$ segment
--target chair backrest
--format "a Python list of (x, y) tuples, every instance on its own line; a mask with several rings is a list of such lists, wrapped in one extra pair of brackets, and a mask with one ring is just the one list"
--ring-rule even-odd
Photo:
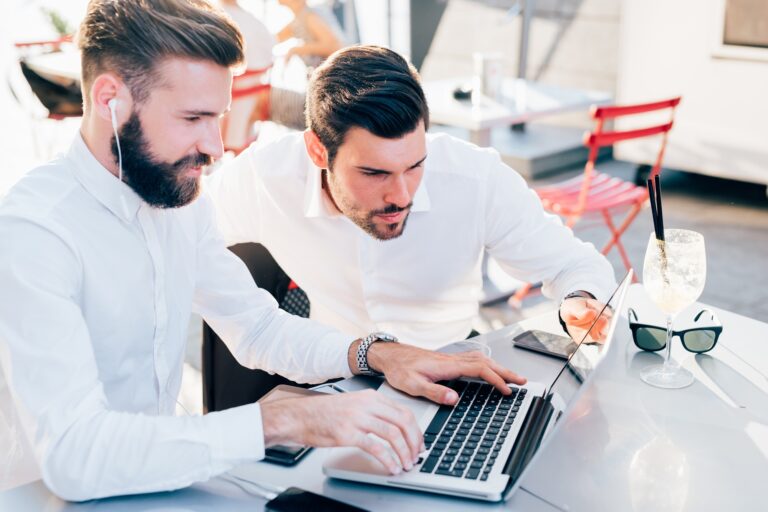
[[(591, 116), (595, 123), (595, 130), (585, 133), (583, 142), (589, 149), (589, 154), (585, 169), (585, 174), (579, 199), (578, 212), (582, 212), (585, 206), (594, 170), (594, 165), (601, 147), (611, 146), (617, 142), (654, 136), (661, 135), (660, 147), (649, 177), (654, 178), (660, 171), (667, 142), (668, 132), (672, 129), (675, 110), (681, 100), (680, 96), (654, 102), (639, 104), (627, 105), (593, 106), (591, 110)], [(669, 109), (669, 120), (663, 123), (635, 129), (619, 131), (604, 131), (605, 122), (616, 118), (658, 111), (663, 111)]]
[(241, 74), (233, 77), (232, 92), (232, 100), (250, 96), (270, 87), (269, 82), (264, 79), (271, 66), (258, 69), (250, 69), (245, 71)]

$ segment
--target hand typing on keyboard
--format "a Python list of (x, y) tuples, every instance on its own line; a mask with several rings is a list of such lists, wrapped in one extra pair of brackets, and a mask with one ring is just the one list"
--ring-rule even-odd
[(399, 474), (403, 469), (408, 470), (412, 469), (420, 454), (425, 448), (422, 434), (410, 409), (372, 390), (334, 395), (279, 399), (261, 403), (262, 422), (266, 447), (278, 444), (297, 444), (318, 447), (354, 446), (360, 448), (379, 460), (390, 473)]
[(505, 396), (511, 393), (507, 383), (524, 384), (527, 380), (478, 352), (468, 352), (456, 354), (445, 354), (426, 350), (405, 344), (393, 343), (377, 343), (372, 345), (368, 353), (369, 365), (384, 374), (388, 382), (394, 387), (413, 396), (423, 396), (439, 404), (454, 405), (460, 397), (454, 389), (436, 383), (464, 377), (477, 378), (485, 380)]

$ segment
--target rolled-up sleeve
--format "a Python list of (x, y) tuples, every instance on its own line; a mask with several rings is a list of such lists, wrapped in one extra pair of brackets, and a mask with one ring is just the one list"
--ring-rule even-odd
[(29, 441), (46, 485), (61, 498), (77, 501), (109, 496), (172, 490), (204, 480), (246, 461), (263, 458), (264, 450), (260, 407), (256, 404), (201, 416), (181, 417), (147, 415), (116, 410), (105, 396), (88, 329), (79, 304), (79, 295), (84, 272), (76, 248), (60, 232), (24, 219), (6, 219), (0, 221), (0, 239), (5, 241), (0, 257), (0, 361), (25, 435)]
[(587, 291), (603, 302), (607, 301), (616, 283), (612, 266), (605, 257), (596, 250), (594, 246), (575, 237), (572, 230), (563, 225), (559, 217), (545, 212), (536, 193), (530, 189), (520, 175), (502, 163), (496, 152), (487, 151), (482, 162), (488, 175), (483, 204), (486, 209), (485, 238), (486, 249), (507, 273), (516, 278), (526, 282), (543, 282), (543, 295), (559, 301), (568, 293), (579, 290)]

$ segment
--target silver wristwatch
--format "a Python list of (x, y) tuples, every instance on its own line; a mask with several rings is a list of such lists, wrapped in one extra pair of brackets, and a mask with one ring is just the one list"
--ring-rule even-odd
[(382, 376), (382, 373), (371, 369), (368, 364), (368, 351), (371, 345), (376, 342), (397, 342), (398, 340), (396, 336), (383, 332), (374, 332), (363, 338), (357, 350), (356, 358), (358, 371), (360, 375), (377, 376)]

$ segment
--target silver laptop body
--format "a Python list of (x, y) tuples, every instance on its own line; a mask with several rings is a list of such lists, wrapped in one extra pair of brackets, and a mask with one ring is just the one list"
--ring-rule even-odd
[[(324, 463), (323, 470), (328, 477), (489, 501), (501, 501), (517, 490), (523, 472), (533, 459), (544, 439), (551, 434), (558, 420), (568, 413), (567, 405), (574, 403), (598, 365), (604, 360), (614, 334), (621, 306), (632, 275), (630, 270), (607, 302), (613, 312), (605, 342), (599, 348), (581, 343), (549, 387), (539, 382), (529, 382), (523, 386), (509, 386), (517, 392), (510, 401), (498, 393), (485, 393), (486, 398), (480, 407), (494, 402), (493, 414), (483, 425), (483, 434), (477, 434), (477, 427), (485, 410), (479, 410), (472, 427), (462, 429), (468, 412), (458, 410), (463, 402), (471, 409), (479, 395), (469, 396), (477, 390), (482, 401), (484, 382), (471, 380), (454, 381), (451, 385), (460, 393), (460, 402), (454, 407), (440, 406), (425, 399), (414, 398), (383, 383), (378, 391), (410, 408), (424, 433), (427, 450), (411, 471), (392, 476), (375, 458), (356, 448), (338, 448), (333, 450)], [(567, 404), (558, 391), (557, 382), (570, 381), (571, 388)], [(449, 434), (445, 432), (454, 416), (460, 419)], [(593, 351), (588, 358), (583, 353), (588, 347)], [(505, 406), (503, 415), (499, 413), (503, 401)]]

